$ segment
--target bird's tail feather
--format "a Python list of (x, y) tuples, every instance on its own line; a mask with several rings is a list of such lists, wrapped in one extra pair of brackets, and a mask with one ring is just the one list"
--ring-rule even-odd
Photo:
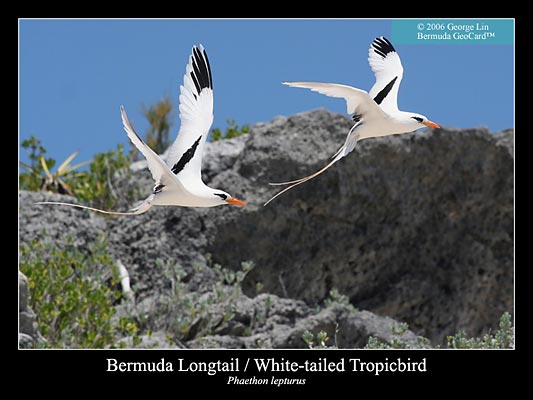
[(149, 210), (152, 206), (152, 202), (155, 197), (155, 194), (152, 194), (138, 205), (130, 210), (132, 212), (138, 215), (143, 213)]
[(296, 180), (286, 182), (274, 183), (269, 183), (269, 185), (278, 186), (287, 185), (291, 185), (284, 189), (266, 202), (264, 205), (265, 206), (273, 200), (294, 187), (299, 185), (312, 179), (324, 172), (339, 160), (349, 154), (355, 147), (359, 139), (359, 133), (352, 134), (358, 126), (362, 124), (362, 120), (358, 120), (352, 127), (348, 133), (346, 140), (344, 145), (340, 147), (338, 151), (332, 156), (332, 160), (326, 166), (314, 173), (306, 177)]
[(129, 212), (120, 212), (103, 210), (87, 206), (77, 204), (60, 202), (38, 202), (34, 204), (42, 205), (46, 204), (55, 205), (60, 205), (73, 207), (83, 209), (85, 209), (101, 213), (113, 215), (138, 215), (143, 213), (147, 211), (152, 205), (143, 203), (140, 206), (133, 209)]
[(310, 175), (300, 179), (286, 182), (273, 183), (269, 183), (269, 185), (278, 186), (287, 185), (291, 185), (281, 191), (274, 196), (265, 203), (264, 206), (268, 205), (273, 200), (289, 190), (316, 177), (324, 172), (339, 160), (344, 157), (345, 146), (342, 146), (339, 150), (334, 156), (333, 160), (327, 164), (327, 165), (316, 172)]

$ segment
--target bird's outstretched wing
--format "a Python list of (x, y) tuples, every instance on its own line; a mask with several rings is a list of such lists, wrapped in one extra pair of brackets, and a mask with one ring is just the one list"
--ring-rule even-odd
[(377, 117), (381, 118), (385, 116), (382, 111), (372, 99), (366, 91), (349, 86), (340, 84), (316, 82), (284, 82), (282, 83), (288, 86), (302, 88), (306, 88), (319, 93), (332, 97), (345, 99), (347, 106), (347, 113), (363, 116), (367, 119)]
[(390, 41), (383, 37), (378, 37), (370, 44), (368, 62), (377, 80), (371, 89), (369, 95), (385, 112), (390, 113), (398, 112), (397, 98), (399, 88), (403, 75), (403, 69), (400, 58)]
[(186, 69), (183, 85), (180, 86), (179, 107), (181, 123), (180, 129), (176, 139), (169, 149), (166, 163), (170, 169), (185, 186), (194, 185), (201, 181), (201, 169), (203, 152), (208, 134), (213, 121), (213, 88), (211, 71), (208, 58), (204, 48), (201, 44), (200, 47), (193, 46)]
[(148, 167), (157, 186), (160, 185), (176, 187), (176, 190), (186, 192), (186, 190), (180, 181), (176, 177), (161, 158), (148, 146), (136, 132), (128, 118), (123, 106), (120, 107), (121, 115), (124, 129), (131, 141), (147, 160)]

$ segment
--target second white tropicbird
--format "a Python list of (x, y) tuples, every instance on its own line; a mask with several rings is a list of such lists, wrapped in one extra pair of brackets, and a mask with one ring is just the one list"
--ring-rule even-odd
[(440, 126), (419, 113), (399, 111), (397, 104), (398, 89), (403, 75), (403, 69), (400, 58), (390, 41), (383, 37), (374, 39), (369, 49), (368, 61), (376, 79), (375, 83), (369, 92), (349, 86), (340, 84), (315, 82), (283, 82), (283, 84), (293, 87), (306, 88), (331, 97), (342, 98), (346, 100), (348, 113), (353, 114), (354, 126), (350, 129), (344, 144), (332, 157), (332, 161), (318, 171), (306, 177), (288, 182), (270, 183), (270, 185), (290, 185), (266, 202), (265, 206), (276, 198), (292, 188), (308, 181), (324, 172), (334, 164), (352, 151), (359, 140), (375, 137), (411, 132), (426, 127), (440, 128)]

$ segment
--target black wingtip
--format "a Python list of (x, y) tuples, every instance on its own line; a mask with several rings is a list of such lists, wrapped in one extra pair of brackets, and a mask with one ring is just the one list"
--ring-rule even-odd
[(386, 57), (387, 54), (396, 51), (392, 44), (391, 43), (388, 39), (382, 36), (375, 39), (372, 43), (372, 47), (373, 47), (375, 52), (382, 57)]
[(196, 45), (192, 47), (191, 58), (192, 56), (192, 66), (191, 77), (194, 83), (197, 90), (198, 94), (205, 88), (213, 89), (212, 79), (210, 66), (206, 51), (202, 45), (199, 49)]

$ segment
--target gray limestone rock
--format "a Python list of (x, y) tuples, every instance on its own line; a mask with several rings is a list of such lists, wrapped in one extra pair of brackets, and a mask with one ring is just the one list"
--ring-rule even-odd
[[(192, 339), (185, 345), (200, 348), (207, 342), (225, 347), (302, 347), (301, 334), (305, 329), (325, 329), (330, 336), (338, 322), (337, 340), (340, 347), (362, 346), (370, 335), (388, 340), (389, 318), (408, 323), (413, 335), (427, 336), (435, 344), (461, 329), (473, 337), (495, 329), (503, 312), (513, 310), (513, 165), (513, 130), (490, 134), (485, 128), (428, 130), (360, 141), (353, 152), (320, 176), (293, 189), (263, 208), (263, 203), (280, 189), (267, 184), (301, 178), (323, 167), (342, 144), (351, 125), (350, 118), (321, 109), (256, 124), (249, 135), (208, 144), (204, 160), (204, 180), (212, 187), (223, 189), (249, 204), (246, 208), (230, 206), (207, 208), (154, 207), (141, 216), (107, 217), (83, 210), (54, 206), (35, 206), (37, 200), (75, 201), (68, 196), (20, 192), (20, 242), (43, 239), (62, 245), (69, 236), (80, 249), (100, 234), (106, 237), (110, 253), (128, 267), (137, 302), (148, 301), (169, 285), (160, 265), (180, 266), (184, 272), (183, 280), (191, 291), (206, 292), (217, 278), (210, 266), (201, 271), (195, 266), (216, 263), (237, 271), (243, 261), (254, 261), (255, 267), (242, 283), (247, 300), (237, 303), (233, 326), (229, 324), (224, 334)], [(124, 193), (137, 189), (141, 201), (154, 185), (147, 170), (138, 170), (128, 179), (119, 179)], [(310, 311), (323, 303), (333, 288), (348, 297), (358, 314), (326, 307), (318, 316)], [(274, 297), (269, 316), (257, 323), (267, 295)], [(121, 210), (134, 205), (124, 198)], [(265, 294), (256, 297), (258, 285)]]
[(38, 328), (37, 317), (30, 307), (29, 304), (29, 295), (28, 280), (26, 276), (19, 271), (18, 275), (19, 295), (19, 348), (32, 348), (39, 344), (43, 339), (40, 334)]

